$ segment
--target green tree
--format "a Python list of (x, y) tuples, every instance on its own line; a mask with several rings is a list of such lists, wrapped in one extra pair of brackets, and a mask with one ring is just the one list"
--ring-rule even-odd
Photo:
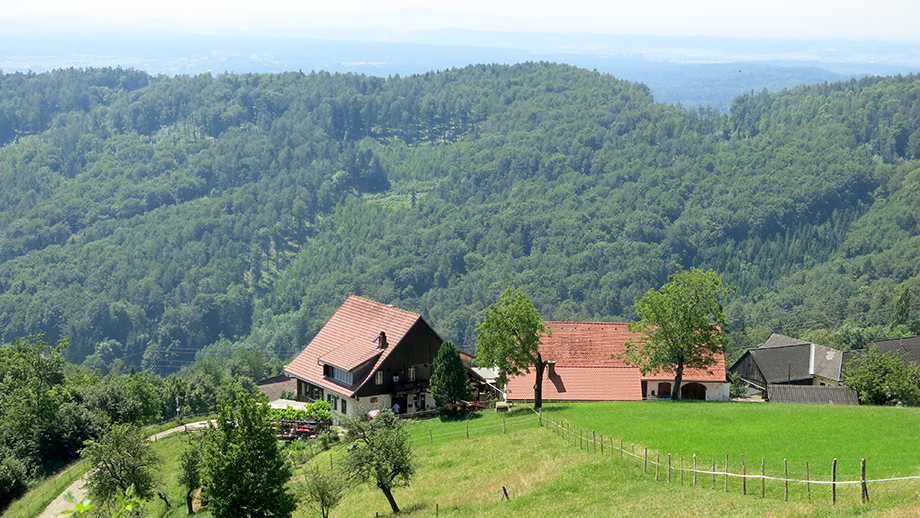
[(477, 333), (476, 352), (481, 365), (498, 368), (503, 381), (509, 375), (525, 375), (533, 368), (537, 377), (534, 389), (534, 408), (542, 408), (542, 376), (547, 363), (542, 357), (539, 348), (541, 337), (551, 335), (528, 297), (523, 291), (509, 287), (503, 293), (499, 302), (491, 305), (483, 311), (483, 320), (475, 325), (475, 329)]
[(303, 498), (307, 501), (309, 506), (320, 513), (323, 518), (328, 518), (329, 514), (340, 502), (348, 487), (348, 478), (346, 474), (338, 470), (322, 471), (314, 465), (306, 475), (304, 480), (300, 485)]
[(92, 496), (104, 503), (112, 502), (131, 487), (139, 498), (148, 499), (153, 495), (157, 481), (155, 475), (161, 461), (152, 449), (151, 445), (142, 429), (132, 424), (115, 424), (98, 440), (88, 440), (81, 453), (82, 457), (95, 467), (88, 479), (87, 485)]
[(626, 342), (622, 358), (628, 365), (637, 365), (643, 374), (665, 371), (675, 375), (672, 398), (680, 400), (680, 388), (684, 370), (688, 368), (706, 368), (716, 363), (718, 355), (722, 354), (727, 338), (723, 331), (727, 324), (720, 299), (729, 295), (736, 288), (723, 283), (721, 276), (713, 272), (691, 267), (691, 271), (680, 271), (668, 276), (668, 282), (658, 291), (649, 289), (636, 303), (636, 311), (641, 320), (629, 324), (630, 331), (643, 335), (639, 340)]
[(193, 493), (202, 486), (202, 475), (201, 470), (202, 458), (200, 445), (196, 444), (191, 444), (180, 454), (179, 461), (179, 470), (177, 476), (177, 481), (185, 490), (185, 498), (189, 515), (194, 514), (193, 503)]
[(292, 475), (291, 468), (279, 449), (275, 428), (269, 418), (269, 408), (263, 395), (258, 401), (245, 392), (239, 392), (234, 403), (224, 400), (219, 401), (216, 426), (212, 426), (204, 436), (202, 446), (204, 485), (212, 515), (217, 518), (289, 518), (296, 507), (294, 495), (286, 485)]
[(470, 400), (470, 392), (467, 375), (467, 369), (460, 356), (459, 352), (451, 342), (443, 342), (434, 361), (432, 375), (430, 379), (430, 391), (438, 407), (447, 403)]
[(907, 326), (909, 323), (909, 315), (910, 311), (911, 293), (909, 286), (904, 284), (894, 306), (889, 325), (889, 330), (894, 330), (900, 326)]
[(844, 384), (855, 389), (861, 404), (884, 405), (893, 405), (898, 403), (913, 405), (920, 403), (920, 369), (913, 365), (906, 364), (902, 358), (889, 354), (881, 353), (877, 346), (871, 346), (848, 362), (844, 371)]
[(348, 441), (356, 441), (354, 447), (350, 449), (345, 462), (345, 469), (359, 480), (373, 482), (383, 493), (387, 499), (394, 514), (398, 514), (400, 510), (392, 494), (394, 488), (408, 486), (414, 473), (412, 449), (409, 435), (402, 422), (392, 411), (385, 409), (372, 418), (365, 416), (347, 419), (345, 425), (348, 430)]

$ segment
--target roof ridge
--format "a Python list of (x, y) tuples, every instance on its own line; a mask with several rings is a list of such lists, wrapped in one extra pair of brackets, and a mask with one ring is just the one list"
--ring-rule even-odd
[(354, 294), (350, 294), (346, 300), (354, 298), (359, 301), (368, 303), (379, 306), (387, 310), (393, 310), (407, 314), (413, 316), (417, 318), (421, 318), (421, 315), (402, 309), (390, 304), (386, 304), (369, 299)]
[(545, 323), (556, 324), (581, 324), (604, 325), (628, 325), (628, 322), (600, 322), (578, 321), (544, 321)]

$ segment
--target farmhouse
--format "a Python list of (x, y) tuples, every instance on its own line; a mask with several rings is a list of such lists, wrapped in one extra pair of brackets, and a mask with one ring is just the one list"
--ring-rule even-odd
[[(541, 356), (549, 363), (544, 372), (543, 387), (543, 399), (547, 401), (592, 401), (666, 399), (671, 397), (674, 378), (673, 373), (661, 372), (642, 375), (637, 367), (627, 365), (617, 357), (624, 351), (625, 342), (639, 339), (640, 335), (629, 331), (626, 323), (566, 322), (545, 322), (552, 335), (542, 339), (540, 345)], [(685, 369), (680, 396), (687, 399), (714, 400), (729, 400), (723, 356), (719, 355), (715, 364), (708, 369)], [(529, 375), (509, 377), (507, 384), (507, 399), (517, 401), (532, 400), (535, 375), (532, 371)]]
[(760, 348), (747, 351), (729, 368), (730, 372), (737, 373), (743, 381), (749, 384), (753, 390), (763, 392), (769, 400), (769, 385), (804, 385), (825, 386), (840, 385), (842, 378), (843, 352), (838, 350), (788, 337), (774, 333)]
[(396, 408), (400, 414), (413, 413), (433, 407), (434, 402), (428, 392), (433, 361), (443, 341), (419, 315), (400, 309), (356, 296), (351, 294), (303, 351), (284, 370), (285, 374), (297, 380), (297, 398), (303, 402), (324, 399), (330, 403), (334, 412), (350, 416), (375, 408)]

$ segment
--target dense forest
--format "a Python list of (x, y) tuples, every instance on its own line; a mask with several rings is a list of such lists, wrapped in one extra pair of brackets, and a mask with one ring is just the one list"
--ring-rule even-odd
[[(317, 73), (167, 76), (117, 68), (0, 74), (0, 342), (43, 332), (49, 344), (66, 337), (65, 359), (105, 372), (116, 358), (140, 371), (171, 374), (207, 356), (229, 358), (241, 348), (283, 361), (300, 350), (350, 292), (421, 313), (444, 338), (471, 349), (480, 313), (510, 284), (525, 290), (546, 319), (622, 321), (634, 318), (634, 298), (661, 285), (678, 266), (713, 268), (739, 289), (726, 305), (732, 332), (731, 353), (761, 343), (771, 332), (820, 338), (829, 345), (858, 348), (864, 339), (887, 333), (893, 305), (903, 286), (916, 287), (920, 264), (920, 76), (871, 78), (744, 95), (733, 101), (730, 115), (654, 102), (648, 87), (595, 72), (547, 62), (509, 66), (479, 65), (407, 77)], [(913, 319), (895, 332), (920, 332)]]

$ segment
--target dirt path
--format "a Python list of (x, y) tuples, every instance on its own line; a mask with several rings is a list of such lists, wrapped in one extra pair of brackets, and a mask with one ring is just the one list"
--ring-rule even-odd
[[(86, 491), (84, 488), (87, 474), (75, 481), (51, 502), (37, 518), (60, 518), (62, 515), (62, 511), (73, 509), (73, 505), (65, 501), (63, 496), (66, 491), (70, 491), (74, 496), (77, 501), (82, 501), (86, 496)], [(149, 439), (155, 441), (177, 432), (201, 430), (207, 428), (209, 421), (201, 421), (179, 426), (152, 435)]]

